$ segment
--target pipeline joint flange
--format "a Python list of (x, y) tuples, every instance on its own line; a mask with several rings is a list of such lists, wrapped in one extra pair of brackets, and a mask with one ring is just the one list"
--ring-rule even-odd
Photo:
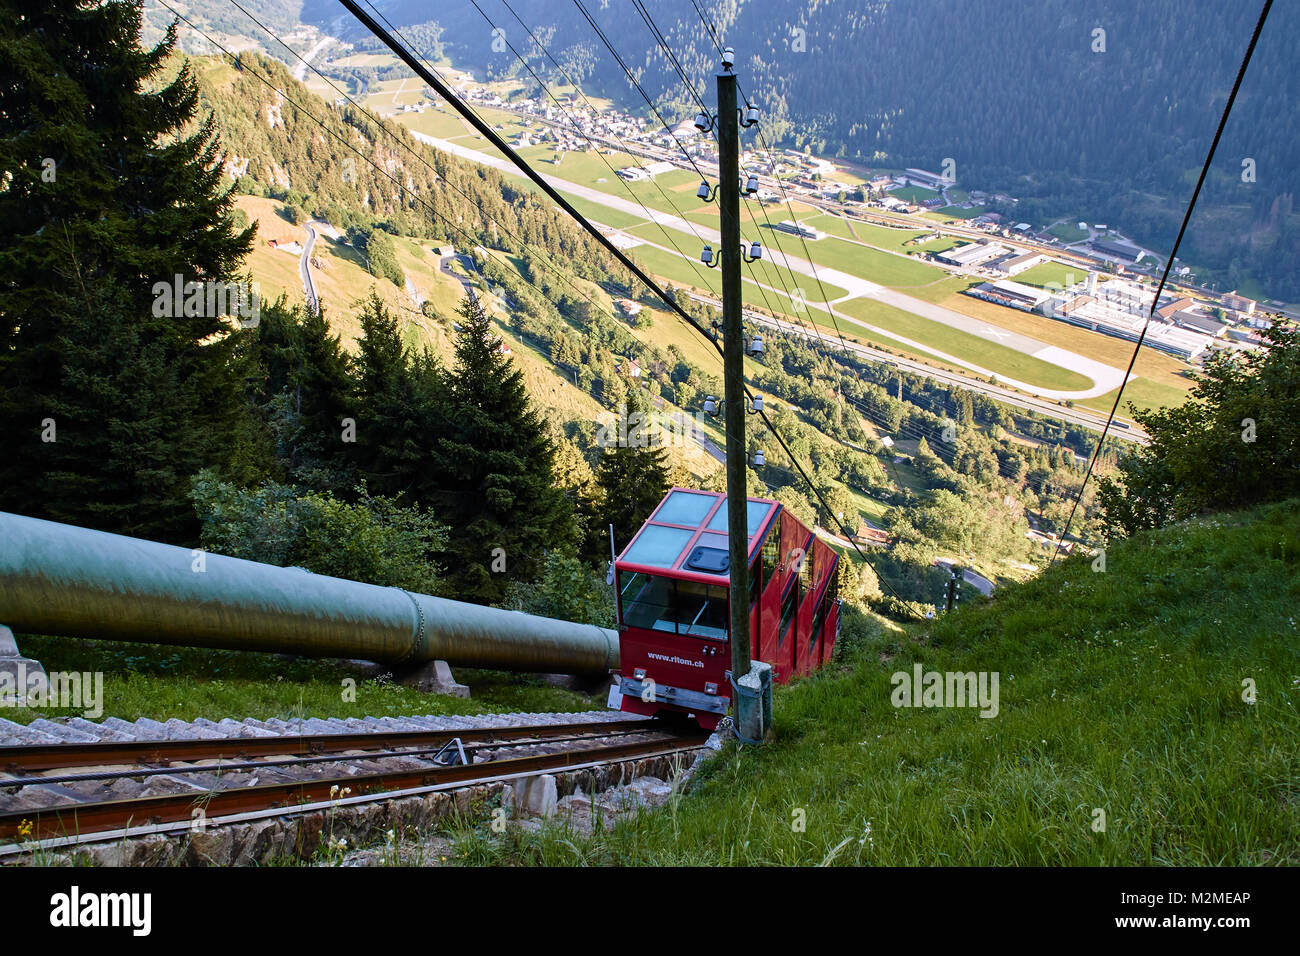
[(410, 599), (416, 611), (416, 625), (410, 648), (399, 658), (392, 663), (395, 670), (411, 666), (426, 659), (428, 647), (428, 640), (425, 615), (420, 602), (409, 592), (397, 586), (399, 591)]

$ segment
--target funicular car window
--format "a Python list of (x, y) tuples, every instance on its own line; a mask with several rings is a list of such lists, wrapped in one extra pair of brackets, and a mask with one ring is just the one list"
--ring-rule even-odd
[(676, 585), (677, 597), (677, 617), (680, 633), (721, 640), (727, 637), (728, 619), (727, 590), (721, 587), (689, 581), (677, 581)]
[(764, 584), (771, 578), (780, 562), (780, 538), (779, 531), (774, 527), (769, 532), (763, 543), (761, 550), (761, 560), (765, 569)]
[(783, 600), (780, 623), (778, 630), (778, 644), (783, 644), (787, 636), (787, 627), (791, 625), (798, 602), (799, 588), (796, 578), (792, 578), (791, 584)]
[(805, 590), (812, 590), (815, 580), (814, 558), (815, 554), (814, 541), (810, 539), (801, 551), (801, 560), (799, 560), (801, 584)]
[(675, 631), (675, 624), (670, 615), (670, 609), (673, 602), (673, 580), (638, 572), (620, 571), (619, 582), (624, 624), (639, 628)]
[(815, 647), (820, 639), (829, 597), (828, 591), (818, 603), (815, 612), (811, 625), (811, 629), (809, 643), (809, 647)]
[(727, 589), (721, 587), (654, 576), (639, 572), (622, 571), (618, 577), (623, 610), (623, 623), (634, 627), (725, 640), (728, 633)]

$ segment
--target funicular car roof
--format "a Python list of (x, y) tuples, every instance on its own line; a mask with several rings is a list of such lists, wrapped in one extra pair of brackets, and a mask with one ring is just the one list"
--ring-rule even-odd
[[(686, 566), (687, 559), (698, 546), (728, 549), (728, 512), (726, 495), (722, 493), (674, 487), (669, 492), (616, 561), (616, 569), (640, 571), (663, 576), (727, 585), (728, 574), (713, 574), (694, 570)], [(752, 557), (774, 524), (774, 519), (783, 507), (773, 499), (747, 498), (748, 554)]]

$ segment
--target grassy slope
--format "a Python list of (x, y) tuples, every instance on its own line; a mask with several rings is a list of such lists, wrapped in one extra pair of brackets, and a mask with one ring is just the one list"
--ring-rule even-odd
[[(1111, 547), (1105, 573), (1094, 573), (1087, 559), (1072, 561), (981, 606), (967, 607), (929, 627), (903, 632), (884, 628), (835, 667), (776, 692), (776, 742), (760, 749), (728, 749), (711, 761), (693, 792), (667, 807), (588, 840), (571, 837), (559, 823), (538, 837), (512, 836), (505, 845), (480, 834), (464, 846), (465, 859), (664, 864), (888, 864), (1247, 865), (1300, 863), (1300, 676), (1296, 605), (1300, 592), (1300, 501), (1200, 520)], [(932, 671), (1000, 671), (1000, 714), (985, 720), (972, 709), (894, 709), (890, 674), (910, 670), (915, 661)], [(1242, 700), (1244, 678), (1255, 680), (1259, 697), (1252, 706)], [(1106, 811), (1106, 832), (1093, 832), (1094, 808)], [(795, 808), (806, 811), (806, 832), (791, 828)]]

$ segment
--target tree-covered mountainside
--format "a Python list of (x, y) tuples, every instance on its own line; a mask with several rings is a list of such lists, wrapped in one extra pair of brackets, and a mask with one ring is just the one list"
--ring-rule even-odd
[(590, 278), (606, 278), (623, 270), (580, 227), (496, 171), (421, 147), (400, 124), (375, 120), (346, 102), (341, 106), (324, 103), (295, 82), (281, 62), (257, 54), (242, 57), (246, 70), (224, 65), (198, 70), (201, 106), (211, 113), (225, 145), (225, 170), (238, 176), (238, 192), (274, 197), (341, 228), (383, 224), (394, 234), (445, 235), (460, 249), (477, 242), (513, 253), (531, 252), (559, 257)]
[[(1015, 215), (1040, 222), (1066, 216), (1105, 221), (1157, 249), (1170, 248), (1259, 12), (1257, 3), (1226, 4), (1215, 0), (1044, 0), (1030, 4), (983, 0), (711, 0), (699, 4), (737, 54), (743, 88), (763, 110), (768, 135), (777, 142), (886, 167), (918, 166), (937, 171), (951, 157), (960, 187), (1007, 191), (1021, 200)], [(1300, 176), (1293, 159), (1300, 130), (1300, 74), (1295, 70), (1300, 4), (1276, 4), (1260, 41), (1181, 256), (1206, 278), (1237, 286), (1256, 280), (1270, 296), (1300, 300), (1300, 217), (1292, 211)], [(586, 87), (646, 113), (643, 101), (573, 4), (522, 0), (510, 5)], [(698, 108), (644, 23), (624, 3), (584, 3), (671, 123), (692, 116)], [(471, 4), (432, 11), (414, 0), (399, 0), (385, 9), (394, 24), (439, 20), (442, 44), (452, 61), (492, 76), (523, 73), (511, 52), (494, 50), (489, 25)], [(719, 57), (690, 0), (668, 0), (651, 5), (651, 12), (683, 67), (709, 103)], [(483, 8), (548, 83), (558, 72), (500, 2), (485, 0)], [(333, 4), (308, 0), (303, 17), (335, 16)], [(1244, 159), (1254, 159), (1254, 182), (1242, 181)]]

